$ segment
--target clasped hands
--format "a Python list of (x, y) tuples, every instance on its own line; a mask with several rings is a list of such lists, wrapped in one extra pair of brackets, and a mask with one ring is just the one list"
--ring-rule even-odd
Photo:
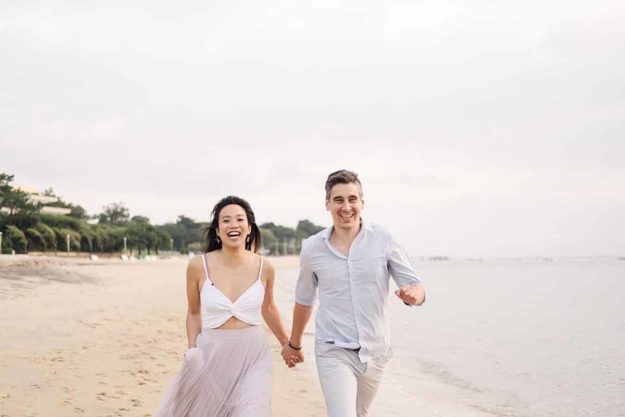
[(289, 368), (293, 368), (299, 363), (304, 362), (304, 357), (301, 349), (299, 350), (294, 349), (287, 343), (283, 345), (281, 353), (283, 359), (285, 363)]

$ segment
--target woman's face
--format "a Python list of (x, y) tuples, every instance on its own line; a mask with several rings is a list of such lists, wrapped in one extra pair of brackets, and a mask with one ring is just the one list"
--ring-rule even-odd
[(217, 235), (222, 242), (223, 247), (224, 246), (232, 247), (245, 246), (246, 237), (251, 233), (251, 228), (248, 222), (247, 216), (244, 209), (240, 206), (235, 204), (231, 204), (224, 207), (219, 214)]

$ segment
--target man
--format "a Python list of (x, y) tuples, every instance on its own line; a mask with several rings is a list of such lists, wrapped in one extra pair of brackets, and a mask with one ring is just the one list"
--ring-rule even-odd
[(291, 339), (282, 351), (283, 358), (290, 367), (304, 360), (301, 348), (302, 335), (312, 313), (318, 295), (319, 305), (316, 320), (315, 353), (318, 373), (329, 417), (366, 417), (379, 386), (385, 365), (391, 355), (387, 317), (387, 300), (391, 275), (399, 288), (395, 293), (407, 306), (421, 305), (425, 299), (425, 290), (403, 251), (386, 231), (377, 225), (367, 223), (360, 218), (364, 205), (362, 187), (356, 173), (344, 169), (330, 174), (326, 182), (326, 209), (331, 213), (333, 225), (306, 240), (303, 245), (300, 257), (300, 272), (296, 287)]

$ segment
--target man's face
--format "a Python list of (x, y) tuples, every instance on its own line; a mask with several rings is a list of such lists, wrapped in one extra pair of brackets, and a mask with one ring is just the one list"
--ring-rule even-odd
[(364, 206), (364, 202), (361, 197), (361, 191), (358, 185), (353, 182), (348, 184), (337, 184), (332, 187), (329, 200), (326, 201), (326, 209), (331, 213), (334, 227), (348, 230), (360, 227), (360, 214)]

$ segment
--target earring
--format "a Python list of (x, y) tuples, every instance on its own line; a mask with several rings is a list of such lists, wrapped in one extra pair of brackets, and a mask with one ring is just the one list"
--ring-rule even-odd
[(217, 242), (218, 243), (220, 243), (220, 239), (219, 236), (216, 236), (215, 239)]
[(251, 236), (249, 233), (246, 238), (246, 243), (249, 243), (251, 240)]

